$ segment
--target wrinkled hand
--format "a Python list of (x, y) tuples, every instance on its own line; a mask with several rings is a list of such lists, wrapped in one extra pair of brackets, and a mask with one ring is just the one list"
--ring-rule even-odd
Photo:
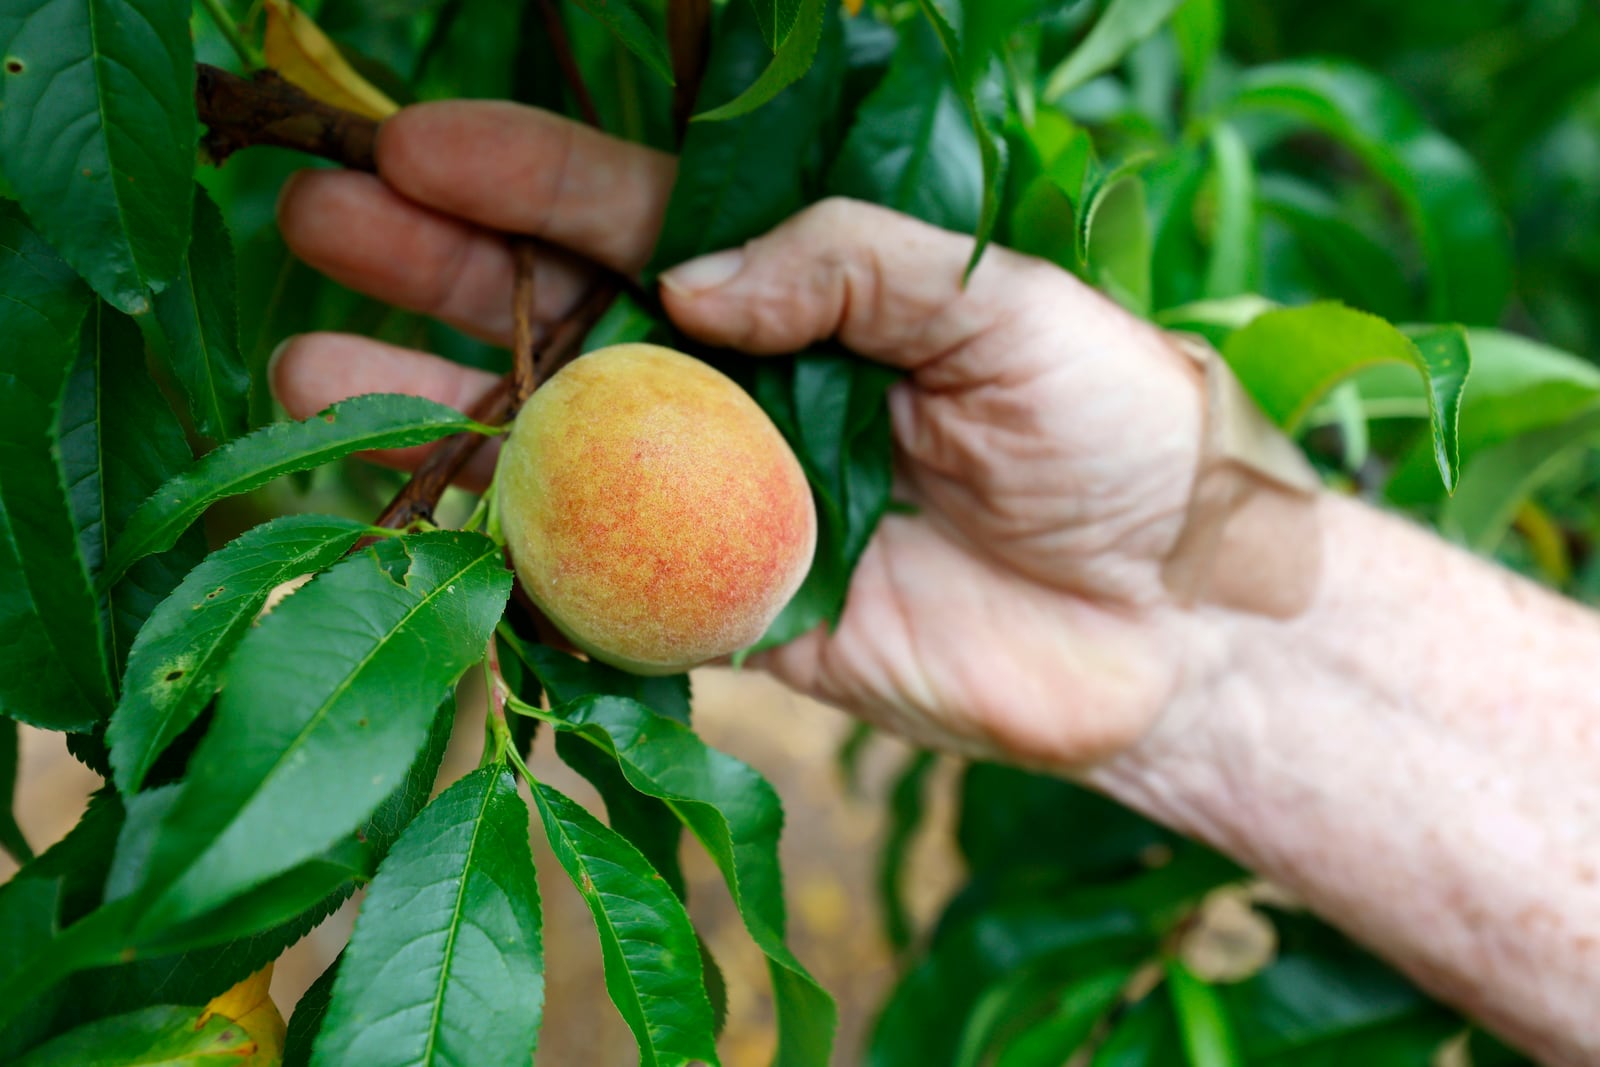
[[(831, 336), (862, 355), (909, 372), (890, 397), (898, 454), (898, 494), (919, 513), (888, 516), (861, 562), (837, 631), (813, 633), (758, 659), (782, 681), (932, 747), (1060, 769), (1081, 767), (1126, 749), (1146, 732), (1184, 679), (1192, 619), (1163, 592), (1158, 569), (1179, 531), (1193, 475), (1201, 417), (1198, 373), (1153, 330), (1052, 265), (995, 247), (962, 288), (971, 241), (875, 206), (838, 200), (820, 203), (748, 245), (686, 264), (663, 277), (663, 303), (681, 330), (706, 342), (754, 353), (786, 353)], [(509, 343), (513, 266), (500, 230), (532, 235), (573, 252), (549, 255), (537, 269), (538, 315), (556, 320), (578, 300), (596, 262), (629, 274), (644, 266), (660, 229), (675, 171), (673, 159), (534, 110), (506, 104), (450, 102), (411, 107), (385, 123), (376, 146), (381, 179), (349, 172), (309, 171), (293, 178), (280, 199), (281, 230), (296, 253), (337, 280), (381, 299), (434, 316), (488, 341)], [(281, 350), (273, 371), (274, 392), (291, 414), (301, 418), (340, 398), (365, 392), (406, 390), (466, 409), (495, 379), (433, 356), (355, 337), (318, 333), (294, 338)], [(469, 485), (484, 486), (495, 462), (487, 449), (463, 475)], [(412, 449), (378, 458), (413, 467), (424, 452)]]

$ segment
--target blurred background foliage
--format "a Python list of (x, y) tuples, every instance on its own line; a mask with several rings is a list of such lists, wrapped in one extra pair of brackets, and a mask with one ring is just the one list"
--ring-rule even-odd
[[(1284, 403), (1302, 412), (1294, 428), (1333, 486), (1405, 509), (1448, 535), (1578, 597), (1600, 599), (1597, 435), (1600, 399), (1600, 6), (1588, 0), (1354, 0), (1284, 4), (1258, 0), (970, 0), (967, 11), (939, 3), (979, 57), (951, 67), (921, 3), (870, 3), (854, 18), (832, 10), (810, 80), (742, 122), (765, 137), (741, 164), (761, 188), (720, 236), (741, 241), (803, 203), (832, 192), (882, 201), (946, 227), (971, 232), (984, 216), (984, 142), (1006, 148), (1010, 167), (993, 193), (996, 240), (1058, 262), (1156, 322), (1201, 333), (1238, 360), (1250, 323), (1268, 308), (1333, 300), (1397, 324), (1421, 354), (1410, 367), (1372, 367), (1345, 343), (1361, 323), (1338, 312), (1285, 321), (1289, 337), (1330, 343), (1330, 367)], [(972, 876), (933, 930), (914, 929), (901, 904), (905, 844), (921, 817), (931, 757), (909, 760), (894, 792), (880, 879), (887, 927), (906, 968), (864, 1055), (874, 1065), (1384, 1064), (1431, 1064), (1442, 1053), (1483, 1065), (1521, 1062), (1441, 1008), (1364, 953), (1213, 854), (1069, 784), (984, 765), (964, 772), (959, 839)], [(574, 115), (578, 107), (551, 53), (538, 0), (326, 0), (306, 6), (364, 75), (399, 102), (458, 96), (514, 99)], [(259, 376), (279, 339), (309, 329), (353, 330), (501, 369), (505, 354), (414, 314), (386, 308), (322, 278), (289, 256), (271, 221), (278, 186), (305, 159), (263, 150), (204, 177), (224, 209), (238, 249), (243, 343)], [(556, 2), (605, 129), (665, 149), (675, 145), (671, 89), (579, 2)], [(369, 516), (394, 489), (392, 476), (353, 464), (253, 503), (259, 515), (311, 509)], [(1472, 376), (1452, 386), (1427, 346), (1470, 349)], [(207, 19), (194, 22), (200, 59), (227, 65), (233, 56)], [(637, 307), (614, 315), (607, 335), (665, 329)], [(687, 152), (726, 136), (731, 124), (692, 126)], [(723, 73), (737, 89), (760, 68), (733, 56)], [(845, 777), (870, 736), (859, 733), (840, 754)], [(1265, 403), (1282, 382), (1240, 372)], [(798, 134), (783, 126), (803, 98), (812, 124)], [(247, 28), (258, 25), (260, 6), (237, 0), (233, 10)], [(268, 418), (269, 393), (255, 389), (256, 420)], [(636, 4), (660, 24), (662, 0)]]

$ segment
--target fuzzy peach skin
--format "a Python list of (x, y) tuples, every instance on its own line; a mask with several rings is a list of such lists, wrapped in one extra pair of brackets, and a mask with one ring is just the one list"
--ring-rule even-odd
[(759, 638), (798, 588), (812, 562), (817, 520), (805, 474), (776, 427), (744, 390), (708, 364), (670, 349), (648, 344), (625, 344), (594, 351), (564, 368), (532, 396), (520, 413), (499, 461), (498, 488), (501, 526), (522, 584), (541, 609), (576, 645), (597, 658), (637, 673), (671, 674), (745, 648)]

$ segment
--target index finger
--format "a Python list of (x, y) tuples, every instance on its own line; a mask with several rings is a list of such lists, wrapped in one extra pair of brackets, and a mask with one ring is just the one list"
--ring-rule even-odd
[(670, 155), (611, 137), (586, 126), (538, 109), (500, 101), (439, 101), (407, 107), (381, 124), (376, 144), (377, 171), (386, 182), (411, 200), (491, 229), (540, 237), (623, 273), (631, 274), (643, 267), (652, 252), (672, 190), (677, 164)]

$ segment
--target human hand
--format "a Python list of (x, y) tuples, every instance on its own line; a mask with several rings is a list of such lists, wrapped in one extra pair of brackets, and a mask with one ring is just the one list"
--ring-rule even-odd
[[(1197, 457), (1201, 416), (1199, 373), (1153, 329), (1049, 264), (994, 247), (962, 288), (972, 241), (868, 204), (828, 200), (745, 246), (679, 267), (663, 277), (663, 305), (681, 330), (703, 341), (759, 354), (790, 352), (831, 336), (860, 354), (908, 371), (890, 396), (897, 451), (897, 491), (918, 513), (887, 516), (857, 569), (838, 628), (809, 634), (756, 660), (791, 685), (931, 747), (1057, 769), (1080, 768), (1116, 754), (1144, 736), (1189, 673), (1194, 619), (1165, 594), (1159, 571), (1182, 526)], [(596, 264), (629, 274), (643, 267), (655, 243), (676, 170), (671, 159), (543, 113), (509, 104), (453, 102), (415, 106), (387, 121), (377, 141), (379, 178), (349, 172), (304, 172), (287, 185), (279, 206), (283, 236), (305, 261), (348, 285), (499, 343), (509, 343), (512, 265), (501, 231), (534, 235), (572, 252), (547, 255), (536, 271), (539, 318), (556, 320), (578, 300)], [(495, 379), (432, 356), (350, 336), (312, 333), (286, 343), (273, 368), (273, 389), (289, 413), (302, 418), (349, 394), (406, 390), (466, 409)], [(480, 488), (493, 471), (487, 449), (462, 476)], [(425, 451), (412, 449), (378, 458), (414, 467)]]

